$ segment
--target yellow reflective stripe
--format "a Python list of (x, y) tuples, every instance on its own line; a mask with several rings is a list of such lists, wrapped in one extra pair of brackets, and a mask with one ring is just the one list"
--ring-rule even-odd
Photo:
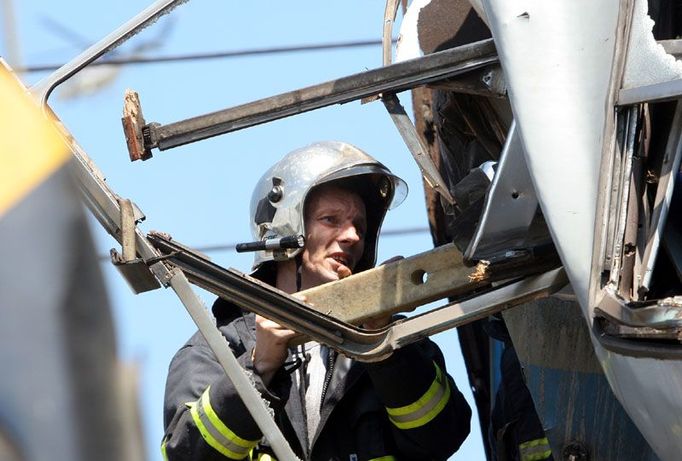
[(199, 401), (190, 405), (190, 413), (196, 425), (205, 441), (212, 447), (225, 456), (230, 458), (239, 460), (245, 458), (254, 447), (258, 444), (259, 440), (251, 441), (242, 438), (238, 436), (225, 425), (219, 418), (210, 405), (209, 388), (202, 395)]
[(47, 118), (14, 77), (0, 64), (0, 138), (0, 217), (20, 200), (61, 166), (69, 157), (69, 153), (55, 125)]
[(523, 443), (519, 445), (519, 450), (521, 457), (521, 461), (538, 461), (548, 459), (552, 454), (548, 439), (544, 437), (542, 438), (536, 439)]
[(166, 451), (166, 446), (167, 440), (164, 436), (164, 438), (161, 445), (161, 451), (162, 457), (164, 461), (168, 461), (168, 459)]
[(266, 453), (259, 453), (254, 457), (253, 449), (249, 452), (249, 457), (250, 461), (277, 461), (276, 458)]
[(388, 455), (390, 456), (385, 456), (377, 458), (373, 458), (368, 461), (397, 461), (397, 459), (393, 456), (392, 456)]
[(434, 363), (436, 370), (436, 376), (430, 387), (425, 394), (413, 403), (402, 407), (394, 408), (387, 407), (389, 418), (394, 425), (400, 429), (410, 429), (420, 427), (428, 423), (436, 417), (443, 409), (449, 400), (450, 394), (450, 387), (447, 377), (444, 377), (441, 369)]

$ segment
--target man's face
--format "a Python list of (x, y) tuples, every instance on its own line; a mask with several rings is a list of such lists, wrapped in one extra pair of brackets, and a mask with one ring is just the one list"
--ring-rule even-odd
[(359, 195), (335, 186), (321, 186), (308, 196), (305, 217), (306, 243), (302, 258), (302, 287), (307, 288), (343, 278), (351, 274), (364, 252), (365, 236), (367, 225), (365, 205)]

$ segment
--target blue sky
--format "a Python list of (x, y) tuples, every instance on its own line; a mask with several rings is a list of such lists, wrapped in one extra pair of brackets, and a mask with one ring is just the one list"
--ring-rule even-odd
[[(319, 140), (336, 139), (350, 142), (372, 154), (408, 182), (411, 191), (406, 201), (386, 216), (385, 231), (428, 226), (419, 171), (382, 105), (353, 103), (327, 108), (163, 152), (155, 151), (152, 161), (130, 163), (120, 122), (124, 89), (138, 90), (147, 122), (168, 123), (377, 67), (382, 63), (379, 46), (342, 50), (284, 54), (192, 62), (125, 66), (109, 85), (92, 94), (64, 100), (57, 91), (50, 100), (54, 110), (106, 176), (110, 186), (117, 194), (135, 201), (148, 218), (140, 226), (144, 231), (161, 230), (191, 247), (249, 241), (248, 208), (252, 187), (265, 169), (290, 150)], [(281, 2), (210, 2), (193, 0), (175, 9), (171, 15), (120, 47), (118, 57), (127, 56), (136, 45), (155, 39), (163, 28), (167, 33), (162, 46), (149, 55), (200, 53), (294, 45), (381, 39), (384, 2), (375, 0)], [(196, 329), (175, 294), (165, 289), (135, 296), (108, 261), (102, 267), (116, 324), (120, 358), (138, 368), (140, 409), (149, 461), (161, 460), (158, 448), (162, 433), (162, 404), (166, 370), (172, 355)], [(98, 40), (144, 8), (149, 3), (123, 0), (108, 4), (78, 1), (14, 0), (14, 9), (21, 64), (32, 65), (67, 62), (88, 44)], [(386, 237), (380, 242), (379, 260), (399, 254), (407, 257), (433, 247), (427, 232), (398, 237)], [(447, 358), (449, 371), (474, 407), (454, 330), (434, 336)], [(472, 434), (453, 459), (475, 460), (484, 458), (478, 424), (472, 421)], [(252, 255), (239, 255), (230, 250), (207, 253), (217, 264), (248, 271)], [(105, 255), (117, 243), (92, 222), (99, 254)], [(51, 22), (60, 24), (80, 40), (57, 33)], [(48, 74), (23, 74), (24, 83), (31, 84)], [(206, 304), (210, 305), (214, 296), (196, 289)], [(3, 35), (0, 52), (6, 58), (9, 52)], [(409, 104), (409, 93), (401, 94), (402, 102)]]

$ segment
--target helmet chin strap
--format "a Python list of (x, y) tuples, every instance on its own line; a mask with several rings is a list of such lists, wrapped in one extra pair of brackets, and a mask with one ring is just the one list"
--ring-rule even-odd
[(296, 270), (296, 292), (297, 292), (301, 291), (302, 283), (302, 251), (295, 256)]

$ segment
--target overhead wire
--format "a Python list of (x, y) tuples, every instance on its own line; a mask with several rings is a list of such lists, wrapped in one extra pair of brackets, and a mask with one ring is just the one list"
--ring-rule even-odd
[[(182, 54), (165, 56), (130, 56), (126, 57), (101, 59), (90, 64), (90, 66), (144, 64), (178, 62), (230, 58), (298, 52), (309, 52), (325, 50), (353, 48), (372, 46), (378, 46), (382, 45), (382, 40), (360, 40), (358, 41), (336, 42), (317, 44), (296, 45), (226, 51)], [(18, 73), (27, 73), (53, 71), (60, 68), (62, 64), (45, 64), (20, 67), (14, 70)]]

